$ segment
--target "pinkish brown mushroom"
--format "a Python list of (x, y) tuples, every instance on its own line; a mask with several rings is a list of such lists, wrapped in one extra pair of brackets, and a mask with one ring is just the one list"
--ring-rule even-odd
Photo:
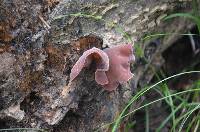
[(101, 50), (97, 48), (93, 48), (86, 51), (83, 54), (72, 68), (70, 76), (70, 81), (73, 81), (78, 75), (84, 67), (88, 67), (94, 60), (96, 62), (96, 66), (95, 79), (97, 83), (103, 86), (106, 90), (111, 91), (116, 89), (120, 83), (123, 83), (129, 80), (133, 75), (130, 70), (130, 62), (134, 60), (133, 50), (132, 49), (132, 45), (130, 44), (126, 44), (128, 45), (123, 45), (117, 46), (103, 50)]
[(95, 79), (97, 83), (103, 85), (108, 83), (108, 80), (106, 76), (105, 71), (108, 71), (109, 67), (109, 59), (106, 53), (103, 51), (97, 48), (93, 47), (93, 48), (86, 51), (83, 54), (76, 63), (73, 67), (71, 71), (70, 77), (70, 81), (73, 81), (78, 75), (84, 67), (88, 67), (92, 62), (93, 61), (97, 62), (96, 63), (96, 66)]
[(109, 58), (109, 65), (110, 65), (109, 69), (106, 73), (108, 80), (109, 83), (105, 85), (103, 85), (105, 89), (110, 91), (114, 90), (118, 87), (119, 83), (123, 83), (126, 82), (133, 77), (133, 75), (130, 70), (130, 62), (133, 61), (134, 61), (135, 57), (134, 58), (132, 46), (131, 44), (126, 44), (128, 45), (123, 45), (117, 46), (110, 48), (105, 49), (104, 51), (104, 53), (105, 51)]

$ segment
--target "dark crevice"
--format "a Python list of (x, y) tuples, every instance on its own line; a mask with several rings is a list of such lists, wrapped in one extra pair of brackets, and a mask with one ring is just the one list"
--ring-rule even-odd
[(37, 108), (34, 107), (37, 107), (40, 103), (41, 98), (38, 96), (36, 92), (32, 92), (21, 102), (20, 106), (21, 108), (20, 109), (25, 111), (25, 113), (31, 112), (35, 111), (33, 110)]
[[(165, 78), (182, 72), (196, 70), (200, 71), (200, 52), (194, 52), (199, 50), (200, 48), (200, 37), (198, 34), (198, 30), (197, 27), (193, 27), (188, 33), (192, 34), (196, 34), (198, 35), (189, 36), (184, 36), (179, 39), (175, 42), (167, 49), (162, 53), (162, 55), (164, 59), (164, 63), (160, 69), (157, 69), (156, 74), (150, 82), (152, 84), (154, 84), (161, 80)], [(155, 89), (145, 94), (145, 97), (148, 102), (150, 102), (162, 97), (164, 97), (160, 95), (161, 91), (165, 88), (165, 83), (167, 84), (167, 88), (172, 89), (178, 91), (182, 91), (188, 88), (188, 87), (191, 88), (195, 87), (196, 88), (200, 88), (198, 87), (200, 86), (196, 87), (196, 83), (200, 78), (200, 74), (198, 73), (194, 73), (192, 74), (188, 74), (177, 77), (164, 82), (158, 86), (156, 87), (157, 91)], [(160, 123), (165, 120), (167, 116), (171, 113), (171, 109), (168, 104), (164, 101), (161, 103), (155, 103), (148, 107), (150, 131), (153, 131), (160, 126)], [(136, 131), (145, 131), (145, 121), (146, 115), (145, 110), (140, 110), (135, 113), (133, 118), (130, 120), (132, 120), (136, 121), (136, 125), (135, 125), (133, 130)], [(146, 58), (152, 51), (153, 53), (156, 48), (156, 44), (154, 41), (149, 45), (152, 46), (148, 49), (149, 53), (147, 53)], [(163, 128), (162, 131), (169, 131), (170, 128), (171, 130), (171, 126), (168, 122)], [(195, 93), (191, 93), (187, 100), (188, 102), (192, 102)], [(173, 98), (173, 104), (176, 106), (180, 104), (180, 100)], [(192, 38), (194, 43), (192, 46), (191, 41), (191, 37)], [(195, 50), (191, 47), (195, 45)], [(179, 114), (178, 111), (176, 116), (179, 116), (180, 112)]]
[(0, 120), (0, 129), (3, 129), (7, 127), (6, 125), (6, 121), (4, 120)]

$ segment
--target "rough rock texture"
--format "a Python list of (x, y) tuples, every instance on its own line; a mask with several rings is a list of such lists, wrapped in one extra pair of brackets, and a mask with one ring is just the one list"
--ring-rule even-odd
[[(147, 43), (140, 46), (145, 52), (145, 56), (150, 63), (142, 63), (142, 58), (136, 57), (137, 61), (133, 67), (135, 76), (130, 82), (119, 87), (116, 91), (110, 92), (105, 91), (94, 80), (94, 76), (90, 70), (86, 68), (76, 80), (69, 84), (69, 75), (72, 67), (84, 51), (93, 47), (102, 48), (129, 42), (129, 35), (132, 39), (132, 43), (137, 42), (146, 34), (155, 32), (178, 32), (191, 27), (191, 23), (181, 20), (176, 20), (169, 23), (162, 23), (161, 19), (168, 14), (174, 11), (190, 10), (188, 2), (180, 2), (177, 0), (115, 0), (40, 0), (0, 0), (0, 99), (0, 128), (19, 127), (23, 127), (46, 128), (50, 131), (91, 131), (105, 124), (113, 121), (118, 115), (139, 84), (143, 84), (148, 83), (152, 76), (152, 71), (147, 68), (151, 62), (155, 67), (161, 67), (163, 59), (160, 54), (174, 41), (174, 35), (161, 39), (159, 43)], [(105, 131), (110, 128), (105, 128), (100, 131)]]

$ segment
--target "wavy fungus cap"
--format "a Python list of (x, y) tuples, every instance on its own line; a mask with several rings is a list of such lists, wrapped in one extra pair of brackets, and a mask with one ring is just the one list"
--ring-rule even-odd
[(83, 54), (75, 64), (71, 70), (70, 76), (70, 80), (73, 81), (78, 75), (84, 67), (88, 67), (92, 62), (93, 61), (97, 62), (96, 63), (96, 69), (97, 67), (95, 74), (95, 79), (97, 83), (103, 85), (108, 83), (108, 81), (107, 77), (105, 73), (105, 71), (108, 71), (109, 67), (109, 59), (106, 53), (103, 51), (97, 48), (93, 47), (93, 48), (86, 51)]
[(124, 45), (116, 46), (112, 48), (108, 48), (104, 50), (105, 51), (109, 58), (109, 62), (110, 66), (108, 71), (106, 73), (109, 83), (105, 85), (104, 86), (105, 89), (110, 90), (108, 91), (114, 90), (118, 87), (119, 83), (123, 83), (126, 82), (133, 77), (133, 75), (130, 70), (130, 62), (134, 61), (135, 57), (134, 58), (132, 46), (131, 44), (126, 44), (128, 45)]
[(133, 59), (136, 57), (134, 57), (131, 43), (126, 45), (123, 45), (117, 46), (103, 50), (101, 50), (97, 48), (93, 48), (86, 51), (83, 54), (72, 68), (70, 76), (70, 81), (73, 81), (78, 75), (84, 67), (88, 67), (94, 60), (96, 64), (95, 78), (96, 82), (101, 85), (107, 90), (110, 91), (114, 90), (118, 87), (119, 83), (123, 83), (127, 81), (131, 78), (133, 77), (133, 75), (130, 70), (130, 62), (135, 60)]

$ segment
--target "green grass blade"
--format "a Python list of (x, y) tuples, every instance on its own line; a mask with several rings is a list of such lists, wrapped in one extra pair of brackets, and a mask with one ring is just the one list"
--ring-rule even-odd
[(0, 129), (0, 131), (19, 131), (24, 130), (29, 131), (27, 130), (33, 131), (44, 132), (48, 132), (46, 130), (37, 128), (10, 128), (6, 129)]
[[(168, 99), (170, 104), (171, 112), (173, 113), (172, 118), (173, 123), (172, 127), (174, 132), (175, 132), (175, 126), (174, 128), (175, 120), (175, 116), (174, 112), (175, 114), (174, 109), (174, 105), (172, 97), (168, 97), (170, 98)], [(166, 95), (170, 95), (170, 92), (168, 87), (166, 83), (165, 82), (164, 86), (166, 90)]]
[(160, 132), (161, 130), (170, 119), (171, 118), (172, 118), (175, 113), (179, 110), (181, 109), (185, 102), (182, 102), (174, 111), (174, 113), (171, 113), (161, 124), (156, 130), (156, 132)]
[(186, 132), (190, 132), (192, 126), (194, 125), (195, 121), (199, 121), (200, 119), (200, 117), (198, 116), (194, 118), (193, 118), (191, 122), (189, 124), (186, 130)]
[(195, 127), (194, 132), (197, 132), (200, 125), (200, 118), (197, 122), (197, 125)]
[(149, 132), (149, 114), (148, 107), (145, 107), (145, 113), (147, 114), (145, 114), (146, 126), (145, 124), (146, 128), (145, 126), (145, 132)]
[(198, 0), (192, 0), (192, 3), (193, 13), (196, 17), (197, 16), (199, 15), (199, 11), (198, 13), (199, 9), (198, 8), (199, 2), (196, 1)]
[(190, 19), (194, 22), (195, 22), (195, 23), (197, 26), (200, 34), (200, 18), (197, 16), (193, 16), (192, 14), (188, 13), (175, 13), (173, 14), (172, 14), (164, 18), (163, 20), (166, 20), (171, 19), (177, 17), (184, 17)]
[(69, 14), (61, 15), (54, 17), (54, 20), (60, 19), (64, 17), (70, 16), (79, 17), (92, 18), (96, 20), (105, 20), (101, 18), (103, 17), (99, 15), (85, 14), (87, 13), (77, 12), (79, 13), (75, 13)]
[(190, 116), (193, 112), (200, 108), (200, 104), (198, 105), (193, 109), (190, 111), (189, 110), (189, 114), (187, 116), (182, 122), (178, 132), (182, 132), (181, 131), (185, 123)]
[[(191, 112), (191, 110), (188, 111), (181, 116), (180, 116), (176, 119), (175, 128), (179, 123), (180, 121), (185, 119)], [(199, 103), (195, 105), (196, 106), (200, 105), (200, 103)], [(193, 108), (193, 105), (191, 105), (192, 106)], [(190, 106), (189, 108), (191, 108)], [(189, 106), (189, 105), (188, 104), (188, 106)], [(192, 110), (193, 110), (193, 109), (192, 108)]]
[(180, 92), (173, 94), (172, 94), (168, 96), (166, 96), (162, 98), (155, 100), (140, 107), (132, 111), (127, 114), (126, 114), (123, 116), (121, 117), (124, 118), (137, 111), (148, 106), (152, 104), (166, 99), (167, 98), (172, 97), (178, 95), (184, 94), (190, 92), (200, 91), (200, 88), (196, 88), (198, 89), (191, 89)]
[(183, 75), (187, 74), (196, 73), (200, 73), (200, 71), (191, 71), (187, 72), (184, 72), (177, 74), (174, 75), (166, 78), (162, 80), (147, 88), (143, 90), (142, 90), (134, 96), (133, 97), (122, 111), (119, 116), (116, 120), (116, 121), (112, 129), (112, 132), (115, 132), (117, 129), (122, 118), (126, 111), (134, 101), (135, 101), (145, 93), (147, 92), (154, 87), (172, 78)]
[(196, 34), (188, 34), (174, 33), (155, 33), (157, 34), (148, 35), (143, 38), (142, 37), (142, 41), (145, 41), (150, 39), (164, 36), (175, 35), (188, 36), (200, 36), (200, 35)]
[[(198, 89), (191, 89), (187, 90), (172, 94), (168, 96), (163, 97), (159, 99), (155, 100), (140, 107), (135, 109), (135, 110), (132, 111), (122, 116), (121, 119), (122, 119), (139, 110), (148, 106), (152, 104), (166, 99), (167, 98), (183, 94), (191, 92), (200, 91), (200, 88), (196, 88)], [(112, 125), (114, 123), (116, 123), (116, 121), (113, 121), (113, 122), (106, 124), (98, 128), (95, 132), (98, 132), (99, 129), (102, 128)], [(199, 105), (199, 103), (190, 103), (192, 104), (188, 104), (192, 106), (193, 105)], [(188, 115), (186, 113), (186, 115), (184, 117)]]

